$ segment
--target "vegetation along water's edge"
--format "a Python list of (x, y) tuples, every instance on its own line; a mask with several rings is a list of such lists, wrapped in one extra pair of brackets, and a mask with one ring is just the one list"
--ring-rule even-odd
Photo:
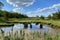
[[(11, 25), (15, 23), (24, 23), (25, 22), (25, 23), (34, 23), (35, 22), (36, 23), (36, 22), (44, 23), (45, 24), (51, 25), (52, 27), (54, 27), (54, 28), (60, 28), (60, 11), (59, 10), (57, 12), (52, 14), (52, 16), (50, 15), (48, 17), (45, 17), (41, 15), (40, 17), (39, 16), (36, 16), (36, 17), (28, 17), (27, 15), (21, 14), (16, 12), (8, 12), (8, 11), (0, 10), (0, 25)], [(12, 24), (11, 23), (12, 23)]]
[(33, 18), (29, 19), (31, 18), (26, 18), (22, 19), (19, 19), (15, 20), (17, 19), (14, 20), (12, 19), (7, 22), (10, 23), (40, 23), (44, 24), (49, 25), (54, 28), (60, 28), (60, 20), (47, 20), (39, 19), (35, 18), (37, 19), (31, 19)]

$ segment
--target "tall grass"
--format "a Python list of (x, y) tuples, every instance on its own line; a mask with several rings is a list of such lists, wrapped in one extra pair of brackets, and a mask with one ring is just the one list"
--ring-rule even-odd
[(3, 32), (0, 31), (0, 40), (60, 40), (60, 34), (58, 33), (54, 34), (46, 32), (42, 33), (42, 30), (41, 32), (39, 31), (31, 31), (23, 30), (19, 30), (21, 31), (17, 31), (13, 32), (15, 31), (9, 32), (5, 35), (1, 33)]

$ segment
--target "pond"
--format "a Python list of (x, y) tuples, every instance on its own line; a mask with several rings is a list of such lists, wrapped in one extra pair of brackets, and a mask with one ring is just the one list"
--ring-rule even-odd
[(14, 30), (19, 30), (23, 29), (34, 30), (49, 30), (54, 29), (52, 28), (47, 25), (42, 25), (42, 28), (40, 28), (40, 24), (33, 23), (29, 24), (28, 23), (26, 28), (25, 24), (23, 24), (17, 23), (19, 24), (14, 24), (14, 26), (8, 27), (1, 27), (0, 29), (4, 31), (4, 32), (8, 32)]

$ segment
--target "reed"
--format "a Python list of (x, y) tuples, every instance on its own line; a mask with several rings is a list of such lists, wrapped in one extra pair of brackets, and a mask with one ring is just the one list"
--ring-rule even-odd
[(8, 32), (9, 35), (6, 34), (6, 36), (3, 35), (1, 31), (0, 34), (0, 40), (60, 40), (60, 34), (58, 33), (54, 34), (54, 35), (51, 33), (45, 32), (43, 33), (39, 31), (30, 31), (30, 32), (26, 30), (19, 30), (21, 31), (16, 31), (12, 33), (13, 32)]

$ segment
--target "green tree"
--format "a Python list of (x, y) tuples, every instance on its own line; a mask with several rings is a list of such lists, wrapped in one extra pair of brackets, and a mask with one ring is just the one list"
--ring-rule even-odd
[(47, 18), (50, 19), (53, 17), (50, 15), (49, 14)]
[(23, 14), (15, 13), (17, 12), (12, 12), (4, 11), (0, 10), (0, 17), (12, 18), (27, 18), (28, 16)]
[(45, 17), (43, 16), (41, 16), (40, 19), (45, 19)]
[(60, 11), (59, 11), (55, 13), (54, 13), (52, 17), (52, 19), (60, 19)]

